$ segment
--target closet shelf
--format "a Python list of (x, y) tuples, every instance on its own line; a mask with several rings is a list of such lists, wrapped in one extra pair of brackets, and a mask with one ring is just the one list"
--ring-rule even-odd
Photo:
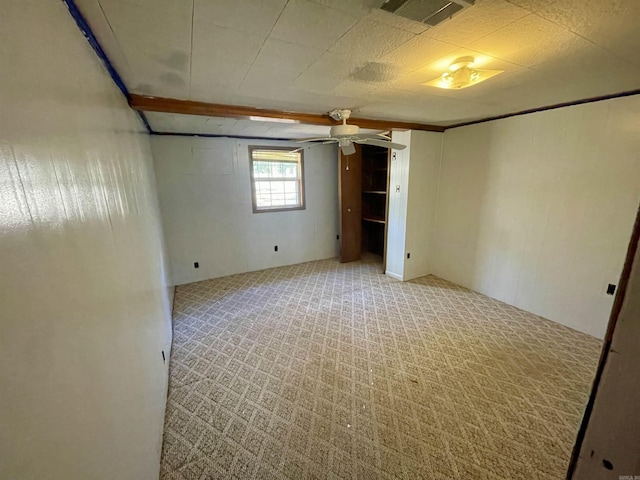
[(385, 220), (371, 217), (363, 217), (362, 220), (364, 221), (377, 223), (381, 224), (385, 224), (386, 223)]
[(387, 193), (386, 191), (382, 190), (366, 190), (368, 191), (364, 191), (361, 193), (374, 194), (379, 194), (386, 195)]

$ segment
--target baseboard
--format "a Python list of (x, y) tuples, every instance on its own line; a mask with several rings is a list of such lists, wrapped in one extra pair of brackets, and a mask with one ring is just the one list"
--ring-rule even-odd
[(389, 271), (385, 271), (385, 275), (400, 281), (403, 281), (403, 277), (400, 275), (393, 273)]

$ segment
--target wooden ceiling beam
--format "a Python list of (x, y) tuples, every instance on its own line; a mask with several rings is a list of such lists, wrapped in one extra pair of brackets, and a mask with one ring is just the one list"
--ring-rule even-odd
[[(244, 119), (254, 119), (258, 117), (288, 120), (303, 124), (331, 126), (339, 123), (327, 115), (284, 111), (272, 109), (264, 109), (242, 106), (217, 104), (185, 100), (130, 94), (129, 99), (129, 105), (134, 109), (139, 111), (197, 115), (216, 117), (226, 117)], [(379, 120), (355, 117), (351, 117), (348, 122), (365, 129), (380, 130), (420, 130), (440, 132), (444, 131), (445, 127), (433, 125), (389, 120)]]

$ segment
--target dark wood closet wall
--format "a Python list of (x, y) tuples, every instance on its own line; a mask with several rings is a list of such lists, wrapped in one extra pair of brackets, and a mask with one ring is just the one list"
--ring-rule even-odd
[(339, 165), (340, 169), (339, 180), (340, 210), (340, 262), (347, 262), (360, 260), (362, 252), (369, 252), (382, 256), (384, 262), (388, 209), (389, 167), (389, 149), (367, 145), (357, 145), (355, 154), (347, 156), (340, 153)]

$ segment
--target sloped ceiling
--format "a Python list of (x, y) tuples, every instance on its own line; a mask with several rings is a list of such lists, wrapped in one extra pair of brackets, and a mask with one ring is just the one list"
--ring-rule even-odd
[[(477, 0), (476, 5), (433, 28), (380, 10), (381, 0), (75, 0), (131, 91), (138, 94), (322, 114), (334, 108), (350, 108), (360, 117), (449, 125), (518, 111), (640, 88), (640, 0)], [(469, 54), (481, 60), (484, 68), (505, 70), (504, 74), (465, 90), (441, 90), (421, 84), (438, 76), (455, 58)], [(210, 132), (207, 125), (226, 124), (217, 120), (192, 119), (188, 116), (156, 114), (150, 116), (151, 127), (185, 132), (197, 126), (204, 133)], [(279, 128), (292, 128), (279, 125), (264, 127), (277, 135)], [(239, 121), (236, 128), (248, 127)]]

